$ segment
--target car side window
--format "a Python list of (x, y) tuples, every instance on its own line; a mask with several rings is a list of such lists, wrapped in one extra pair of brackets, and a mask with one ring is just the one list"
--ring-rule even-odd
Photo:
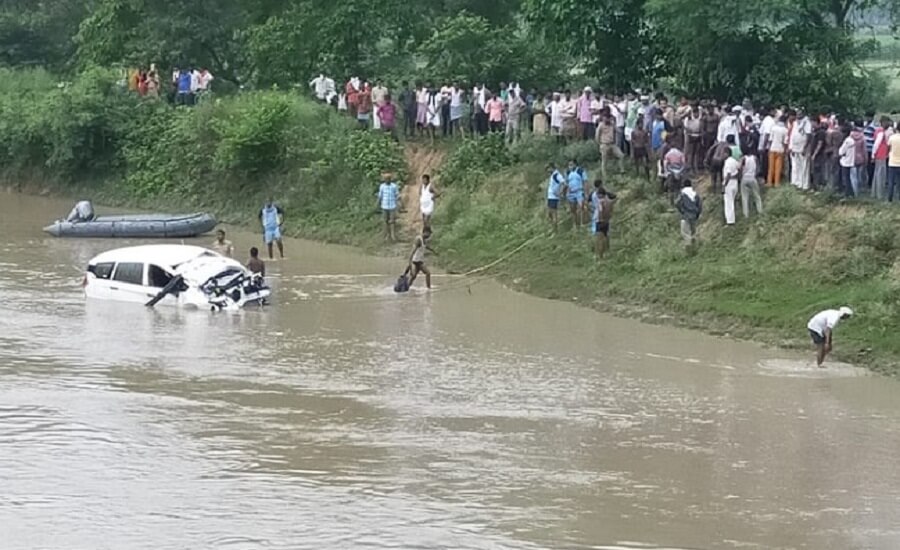
[(101, 263), (94, 265), (88, 267), (88, 271), (92, 273), (99, 279), (109, 279), (113, 271), (115, 265), (112, 261), (107, 263)]
[(159, 267), (151, 264), (148, 269), (148, 282), (149, 286), (157, 288), (163, 288), (171, 281), (172, 277), (166, 271)]
[(144, 264), (138, 263), (123, 262), (117, 264), (113, 277), (113, 280), (120, 282), (138, 285), (143, 285), (143, 276)]

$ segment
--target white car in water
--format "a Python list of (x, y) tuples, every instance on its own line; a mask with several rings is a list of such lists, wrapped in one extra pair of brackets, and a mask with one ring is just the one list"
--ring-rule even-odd
[(170, 244), (161, 244), (121, 248), (98, 255), (89, 262), (83, 281), (84, 292), (87, 298), (143, 303), (148, 306), (163, 305), (204, 308), (216, 310), (237, 310), (248, 304), (263, 304), (272, 292), (259, 277), (255, 276), (238, 262), (207, 249), (195, 246)]

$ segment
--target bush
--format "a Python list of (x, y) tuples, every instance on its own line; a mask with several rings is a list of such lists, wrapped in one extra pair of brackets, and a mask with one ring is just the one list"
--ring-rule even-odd
[(91, 69), (64, 86), (54, 84), (40, 72), (27, 72), (23, 79), (10, 78), (5, 87), (27, 89), (31, 92), (0, 94), (0, 161), (13, 178), (15, 171), (39, 172), (50, 180), (89, 182), (98, 171), (104, 180), (122, 182), (111, 191), (127, 198), (183, 198), (182, 203), (231, 211), (237, 209), (252, 217), (246, 206), (273, 194), (280, 202), (322, 234), (351, 236), (372, 224), (371, 214), (379, 173), (388, 169), (404, 179), (404, 160), (399, 146), (382, 133), (358, 131), (352, 121), (328, 108), (288, 92), (257, 92), (216, 99), (191, 108), (173, 108), (165, 102), (143, 100), (117, 86), (115, 73)]
[(513, 161), (513, 156), (505, 144), (503, 135), (498, 133), (464, 141), (455, 148), (448, 156), (440, 171), (441, 182), (446, 186), (462, 185), (473, 188), (489, 173), (511, 165)]
[(600, 162), (600, 157), (599, 148), (594, 141), (576, 141), (562, 148), (560, 155), (561, 158), (557, 158), (557, 162), (564, 163), (571, 159), (576, 159), (578, 163), (582, 164)]
[(560, 148), (553, 138), (548, 136), (536, 136), (532, 134), (526, 133), (523, 138), (511, 146), (511, 150), (517, 161), (524, 162), (534, 162), (545, 164), (556, 160), (560, 155)]
[(897, 246), (896, 229), (896, 222), (889, 214), (882, 212), (870, 212), (863, 216), (847, 220), (847, 231), (850, 242), (856, 245), (870, 247), (878, 252), (887, 253), (894, 252)]

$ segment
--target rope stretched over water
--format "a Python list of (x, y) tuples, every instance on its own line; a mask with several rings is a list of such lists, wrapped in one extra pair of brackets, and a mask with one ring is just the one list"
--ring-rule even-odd
[[(481, 282), (490, 277), (484, 273), (492, 268), (508, 260), (544, 235), (535, 235), (523, 242), (512, 250), (500, 257), (482, 266), (470, 270), (461, 274), (448, 274), (458, 278), (455, 282), (445, 286), (441, 286), (432, 290), (431, 294), (453, 290), (465, 287), (470, 287)], [(313, 301), (318, 302), (338, 300), (344, 303), (352, 303), (375, 302), (385, 300), (396, 299), (395, 295), (386, 295), (351, 297), (343, 298), (339, 297), (327, 298), (321, 298), (310, 300), (301, 300), (306, 302)]]
[(464, 276), (469, 276), (486, 271), (491, 268), (507, 260), (533, 242), (544, 235), (536, 235), (527, 240), (510, 252), (491, 262), (483, 266), (471, 270), (462, 274)]

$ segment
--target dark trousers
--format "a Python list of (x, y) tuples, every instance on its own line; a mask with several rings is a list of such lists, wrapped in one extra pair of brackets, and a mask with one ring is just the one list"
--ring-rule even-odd
[(898, 200), (900, 200), (900, 167), (894, 167), (888, 166), (888, 201), (892, 203), (895, 191), (896, 189), (898, 192)]
[(404, 132), (406, 136), (411, 136), (415, 135), (417, 122), (417, 110), (413, 109), (414, 110), (409, 110), (404, 113)]
[(811, 186), (813, 190), (821, 190), (826, 188), (828, 182), (827, 175), (830, 168), (829, 163), (829, 159), (824, 155), (819, 155), (813, 160), (811, 180)]
[(840, 166), (840, 185), (839, 192), (848, 197), (853, 197), (854, 194), (851, 182), (851, 171), (856, 170), (856, 167), (852, 167)]
[(710, 176), (711, 180), (712, 190), (714, 192), (718, 191), (722, 185), (722, 178), (723, 164), (719, 163), (713, 162), (710, 167)]
[(474, 117), (475, 121), (475, 128), (476, 132), (480, 135), (486, 135), (488, 131), (488, 115), (483, 112), (477, 112)]
[(587, 123), (581, 122), (582, 135), (582, 139), (586, 141), (589, 140), (593, 140), (595, 136), (595, 127), (593, 123)]
[(703, 165), (705, 151), (702, 148), (702, 137), (699, 135), (689, 135), (686, 139), (685, 154), (689, 169), (695, 173), (702, 169)]
[(490, 122), (490, 131), (493, 133), (500, 133), (504, 130), (502, 121), (500, 122)]
[(442, 133), (445, 138), (450, 134), (450, 107), (448, 103), (444, 103), (441, 108), (441, 113)]

